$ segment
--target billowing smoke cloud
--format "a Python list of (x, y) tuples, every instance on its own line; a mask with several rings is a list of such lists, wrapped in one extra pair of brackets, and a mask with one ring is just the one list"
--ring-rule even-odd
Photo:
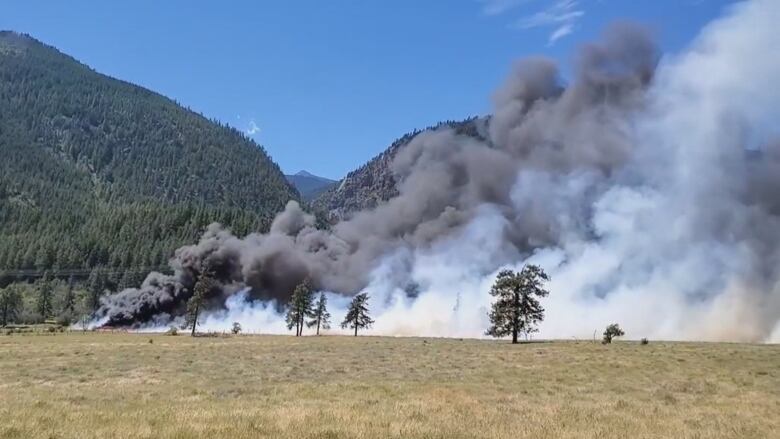
[(506, 83), (495, 93), (493, 116), (482, 121), (485, 139), (461, 136), (446, 128), (421, 134), (398, 153), (392, 165), (400, 194), (379, 207), (358, 213), (327, 230), (316, 230), (314, 218), (292, 201), (275, 220), (269, 233), (238, 238), (214, 224), (198, 244), (178, 249), (173, 260), (174, 276), (151, 275), (140, 289), (127, 290), (106, 299), (99, 315), (111, 325), (159, 325), (179, 316), (204, 263), (213, 267), (222, 286), (214, 292), (204, 323), (205, 329), (225, 329), (235, 320), (250, 330), (285, 331), (278, 309), (298, 282), (308, 276), (318, 288), (329, 291), (337, 319), (352, 293), (369, 290), (376, 320), (373, 334), (480, 336), (486, 327), (489, 287), (498, 269), (539, 262), (552, 276), (547, 318), (540, 328), (543, 337), (584, 337), (616, 320), (633, 336), (678, 339), (777, 341), (780, 337), (780, 147), (776, 121), (780, 113), (780, 51), (776, 44), (780, 2), (756, 0), (738, 5), (727, 16), (708, 25), (686, 53), (661, 59), (646, 30), (623, 23), (609, 28), (602, 41), (582, 47), (571, 84), (563, 85), (555, 62), (541, 57), (519, 61)]

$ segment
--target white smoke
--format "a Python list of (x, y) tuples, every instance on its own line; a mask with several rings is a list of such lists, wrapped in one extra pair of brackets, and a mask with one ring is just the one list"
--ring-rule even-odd
[[(776, 225), (776, 221), (759, 221), (748, 203), (734, 205), (750, 171), (733, 163), (742, 161), (746, 148), (761, 147), (780, 134), (776, 130), (780, 107), (780, 44), (776, 27), (780, 19), (780, 1), (757, 0), (737, 5), (728, 15), (708, 25), (687, 51), (662, 60), (642, 111), (630, 118), (623, 129), (633, 147), (627, 162), (607, 178), (587, 170), (563, 174), (539, 168), (521, 168), (510, 196), (517, 211), (553, 220), (557, 242), (523, 257), (506, 239), (508, 220), (494, 207), (485, 203), (464, 228), (427, 246), (400, 247), (384, 257), (369, 277), (370, 308), (377, 323), (366, 334), (465, 337), (483, 337), (491, 298), (488, 292), (498, 270), (506, 268), (520, 269), (525, 263), (538, 263), (551, 275), (550, 296), (542, 302), (548, 313), (538, 336), (544, 338), (588, 338), (611, 322), (619, 322), (631, 338), (755, 341), (780, 342), (780, 287), (773, 275), (770, 282), (753, 281), (754, 270), (763, 254), (755, 250), (754, 236), (739, 233), (754, 223)], [(233, 296), (224, 309), (204, 316), (202, 330), (228, 330), (234, 320), (251, 332), (288, 333), (282, 318), (272, 303), (246, 301), (244, 296)], [(329, 294), (335, 328), (329, 333), (347, 333), (337, 328), (350, 297)], [(398, 272), (406, 273), (418, 290), (411, 296), (397, 280)], [(497, 268), (495, 260), (517, 261)], [(589, 212), (582, 225), (582, 208)]]

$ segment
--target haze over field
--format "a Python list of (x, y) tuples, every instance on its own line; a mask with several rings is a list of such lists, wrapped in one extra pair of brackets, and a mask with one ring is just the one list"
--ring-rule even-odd
[(105, 299), (100, 322), (153, 328), (169, 324), (181, 311), (204, 260), (214, 267), (221, 286), (212, 296), (203, 329), (227, 329), (234, 320), (254, 331), (287, 332), (278, 307), (300, 281), (309, 276), (316, 287), (330, 292), (337, 319), (350, 295), (368, 290), (376, 323), (371, 334), (480, 337), (487, 326), (488, 290), (498, 269), (538, 262), (553, 277), (540, 337), (591, 337), (593, 330), (619, 320), (630, 337), (780, 342), (780, 208), (776, 196), (780, 187), (780, 137), (775, 122), (780, 108), (780, 90), (773, 84), (780, 75), (780, 52), (775, 42), (775, 24), (780, 18), (780, 2), (755, 0), (734, 6), (728, 14), (708, 25), (686, 51), (661, 57), (648, 31), (637, 25), (619, 22), (605, 31), (601, 40), (584, 45), (575, 61), (573, 82), (563, 84), (556, 63), (543, 57), (520, 60), (507, 80), (495, 93), (492, 115), (479, 121), (481, 136), (461, 136), (446, 128), (418, 135), (391, 162), (400, 195), (375, 208), (357, 213), (327, 230), (317, 230), (314, 218), (293, 201), (275, 219), (269, 233), (238, 237), (214, 224), (197, 244), (179, 249), (172, 263), (174, 276), (151, 274), (141, 289), (130, 289)]

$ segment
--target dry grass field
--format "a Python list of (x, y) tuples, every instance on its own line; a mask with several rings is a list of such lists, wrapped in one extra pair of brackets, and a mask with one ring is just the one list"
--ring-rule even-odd
[(619, 342), (608, 347), (587, 342), (555, 342), (514, 345), (491, 341), (362, 337), (237, 336), (216, 338), (133, 334), (69, 334), (0, 336), (0, 438), (382, 438), (755, 438), (780, 438), (780, 346), (731, 344)]

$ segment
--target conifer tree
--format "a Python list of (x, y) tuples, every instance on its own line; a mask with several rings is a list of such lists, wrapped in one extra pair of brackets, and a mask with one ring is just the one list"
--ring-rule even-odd
[(367, 302), (369, 297), (367, 293), (360, 293), (353, 298), (341, 327), (345, 329), (350, 328), (354, 329), (354, 336), (358, 335), (358, 329), (365, 328), (370, 328), (374, 321), (368, 314), (368, 309)]
[(122, 291), (129, 288), (135, 287), (133, 280), (132, 272), (128, 270), (122, 273), (117, 283), (117, 291)]
[(330, 314), (327, 310), (327, 299), (324, 292), (320, 292), (319, 298), (314, 306), (313, 314), (313, 318), (308, 322), (308, 326), (311, 327), (316, 325), (316, 335), (320, 335), (320, 329), (330, 329)]
[(12, 284), (5, 288), (0, 290), (0, 326), (6, 326), (17, 317), (22, 306), (22, 297), (21, 293), (16, 285)]
[(53, 290), (51, 275), (46, 271), (43, 278), (38, 283), (38, 291), (37, 310), (41, 317), (44, 320), (53, 314), (53, 304), (52, 306)]
[(286, 316), (286, 320), (288, 329), (296, 328), (296, 336), (301, 336), (307, 318), (313, 317), (313, 290), (308, 279), (306, 279), (296, 287), (291, 298)]
[(87, 283), (88, 297), (87, 296), (88, 303), (88, 307), (93, 314), (100, 306), (100, 299), (104, 293), (106, 288), (106, 276), (102, 268), (96, 266), (90, 273)]
[(549, 293), (543, 286), (543, 282), (549, 281), (548, 275), (539, 267), (535, 265), (527, 265), (518, 273), (508, 270), (504, 270), (499, 273), (490, 293), (496, 300), (492, 305), (489, 315), (491, 326), (485, 334), (498, 338), (511, 335), (513, 344), (518, 342), (518, 334), (523, 333), (527, 335), (536, 331), (535, 325), (542, 321), (544, 317), (544, 309), (537, 298), (546, 297)]
[(76, 299), (74, 289), (73, 287), (75, 280), (72, 275), (65, 286), (65, 291), (62, 300), (61, 305), (60, 316), (62, 321), (66, 321), (70, 322), (74, 318), (76, 311)]
[(210, 268), (205, 268), (199, 277), (193, 289), (193, 294), (187, 304), (187, 308), (186, 323), (188, 327), (191, 326), (191, 335), (195, 336), (199, 315), (205, 301), (214, 286), (214, 277)]

